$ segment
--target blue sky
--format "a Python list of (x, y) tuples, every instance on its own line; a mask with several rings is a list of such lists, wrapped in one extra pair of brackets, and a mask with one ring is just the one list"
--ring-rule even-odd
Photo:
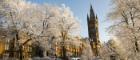
[(107, 21), (107, 14), (111, 8), (110, 7), (111, 1), (109, 0), (30, 0), (30, 1), (41, 4), (46, 3), (54, 5), (59, 5), (64, 4), (69, 7), (70, 7), (70, 8), (74, 14), (74, 16), (76, 16), (78, 18), (81, 25), (81, 36), (86, 37), (88, 37), (87, 22), (87, 13), (89, 13), (90, 5), (91, 3), (93, 7), (95, 12), (98, 16), (99, 22), (99, 32), (100, 40), (105, 41), (107, 41), (109, 39), (109, 35), (106, 31), (106, 29), (110, 24), (110, 22), (105, 22), (106, 19)]

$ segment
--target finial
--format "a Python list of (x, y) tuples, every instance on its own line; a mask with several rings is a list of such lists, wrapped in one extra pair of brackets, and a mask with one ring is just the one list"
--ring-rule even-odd
[(96, 15), (96, 19), (98, 19), (97, 13)]
[(92, 5), (92, 0), (90, 0), (90, 5)]

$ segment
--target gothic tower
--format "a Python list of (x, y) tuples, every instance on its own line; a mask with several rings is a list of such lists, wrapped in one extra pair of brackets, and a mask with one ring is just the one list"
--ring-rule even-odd
[(100, 42), (99, 39), (98, 25), (98, 21), (97, 14), (96, 16), (93, 10), (92, 6), (90, 6), (90, 12), (89, 17), (87, 14), (87, 18), (88, 30), (89, 39), (92, 50), (93, 54), (95, 55), (93, 56), (98, 56), (99, 54), (99, 52), (98, 47)]

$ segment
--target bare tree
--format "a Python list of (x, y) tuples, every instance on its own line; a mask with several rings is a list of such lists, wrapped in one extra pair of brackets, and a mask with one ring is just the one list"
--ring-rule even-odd
[[(132, 0), (134, 1), (130, 0), (112, 0), (114, 4), (112, 11), (113, 12), (110, 12), (109, 16), (112, 20), (113, 22), (114, 20), (114, 24), (111, 24), (113, 25), (109, 27), (115, 36), (119, 38), (119, 40), (121, 40), (125, 44), (127, 45), (124, 45), (126, 49), (127, 49), (132, 52), (128, 55), (137, 55), (137, 54), (139, 51), (139, 42), (138, 44), (140, 37), (139, 33), (140, 24), (139, 26), (140, 20), (139, 22), (140, 12), (139, 8), (140, 4), (140, 1), (138, 0)], [(128, 41), (126, 42), (123, 41)]]
[[(14, 41), (11, 46), (12, 46), (10, 50), (13, 50), (11, 56), (16, 55), (13, 51), (16, 51), (13, 49), (19, 50), (20, 58), (21, 60), (22, 58), (22, 50), (23, 46), (27, 44), (27, 43), (31, 41), (34, 42), (38, 41), (42, 47), (46, 49), (50, 49), (49, 47), (54, 44), (54, 40), (58, 42), (64, 42), (62, 43), (64, 47), (63, 47), (65, 50), (65, 40), (71, 40), (69, 36), (77, 34), (78, 31), (79, 33), (79, 30), (76, 30), (80, 28), (79, 25), (79, 24), (76, 20), (76, 19), (73, 15), (71, 11), (68, 7), (62, 6), (56, 6), (44, 4), (45, 5), (40, 5), (32, 3), (28, 3), (27, 1), (23, 0), (2, 0), (1, 4), (0, 5), (0, 20), (3, 20), (7, 22), (5, 24), (1, 24), (5, 26), (5, 28), (11, 30), (8, 32), (12, 32), (10, 36), (13, 37), (15, 37), (10, 41), (14, 40)], [(23, 32), (27, 35), (27, 39), (22, 39), (21, 34), (22, 36), (21, 32)], [(23, 42), (18, 42), (22, 40), (26, 40)], [(12, 47), (16, 47), (17, 48), (12, 48)], [(18, 43), (22, 43), (23, 44), (20, 44)]]

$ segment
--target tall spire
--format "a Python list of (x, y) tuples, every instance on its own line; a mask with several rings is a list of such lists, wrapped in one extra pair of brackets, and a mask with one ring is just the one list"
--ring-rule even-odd
[(90, 6), (90, 17), (91, 17), (95, 18), (95, 14), (93, 9), (91, 4)]
[[(90, 12), (89, 17), (87, 14), (88, 28), (88, 32), (90, 44), (93, 54), (93, 55), (97, 57), (98, 55), (99, 57), (99, 47), (97, 46), (100, 46), (99, 36), (98, 27), (98, 18), (95, 12), (94, 11), (94, 10), (91, 3), (90, 4)], [(92, 1), (94, 0), (90, 0)]]

